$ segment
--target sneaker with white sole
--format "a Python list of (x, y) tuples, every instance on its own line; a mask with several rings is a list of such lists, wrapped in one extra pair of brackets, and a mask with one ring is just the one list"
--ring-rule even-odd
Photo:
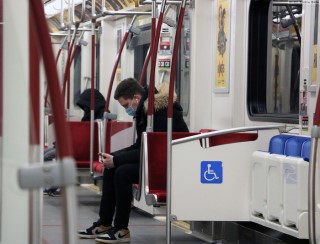
[(48, 190), (48, 195), (54, 197), (61, 197), (62, 195), (61, 189), (59, 188), (53, 188)]
[(112, 226), (106, 226), (99, 224), (101, 223), (95, 222), (94, 221), (93, 225), (85, 230), (79, 230), (78, 232), (78, 236), (79, 238), (92, 239), (96, 238), (99, 235), (104, 234), (108, 232), (108, 230), (112, 229)]
[(102, 235), (98, 235), (95, 239), (96, 242), (105, 243), (125, 243), (130, 242), (130, 233), (129, 229), (120, 229), (113, 227), (115, 228), (110, 229), (107, 233)]

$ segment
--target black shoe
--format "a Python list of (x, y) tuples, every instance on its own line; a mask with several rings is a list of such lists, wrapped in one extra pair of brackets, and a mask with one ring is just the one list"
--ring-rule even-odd
[(54, 197), (59, 197), (63, 194), (61, 194), (61, 190), (58, 188), (53, 190), (52, 190), (48, 192), (48, 195)]
[(46, 195), (50, 195), (48, 194), (52, 191), (50, 189), (46, 188), (43, 190), (43, 194)]
[(107, 233), (107, 232), (114, 227), (110, 226), (106, 226), (102, 225), (97, 222), (94, 222), (92, 226), (85, 230), (79, 230), (78, 233), (78, 237), (80, 238), (93, 239), (97, 237), (99, 235)]
[(99, 236), (95, 239), (96, 242), (105, 243), (125, 243), (130, 242), (130, 233), (129, 229), (123, 229), (113, 228), (105, 234), (101, 235), (97, 235)]

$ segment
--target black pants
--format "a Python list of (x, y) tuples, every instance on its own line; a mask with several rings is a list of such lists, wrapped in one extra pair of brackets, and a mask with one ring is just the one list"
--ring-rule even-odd
[(131, 209), (132, 195), (132, 184), (138, 183), (139, 177), (139, 164), (126, 164), (113, 169), (105, 169), (103, 175), (103, 183), (102, 198), (100, 203), (100, 207), (99, 214), (100, 218), (99, 222), (105, 226), (112, 225), (113, 215), (114, 217), (114, 226), (121, 229), (128, 227), (130, 213)]

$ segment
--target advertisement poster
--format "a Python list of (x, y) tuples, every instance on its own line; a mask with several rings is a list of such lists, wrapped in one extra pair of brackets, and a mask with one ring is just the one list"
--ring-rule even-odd
[(214, 9), (216, 10), (216, 34), (215, 51), (216, 55), (215, 80), (214, 88), (215, 92), (225, 93), (229, 92), (228, 76), (229, 60), (228, 49), (229, 45), (228, 41), (229, 35), (229, 0), (217, 0), (217, 4)]
[[(115, 80), (118, 84), (122, 79), (121, 70), (121, 60), (120, 58), (119, 62), (116, 72)], [(117, 29), (117, 50), (119, 51), (123, 37), (122, 36), (122, 27)]]
[(314, 45), (313, 48), (313, 62), (312, 77), (312, 82), (311, 84), (313, 85), (317, 85), (317, 57), (318, 53), (317, 49), (317, 45)]

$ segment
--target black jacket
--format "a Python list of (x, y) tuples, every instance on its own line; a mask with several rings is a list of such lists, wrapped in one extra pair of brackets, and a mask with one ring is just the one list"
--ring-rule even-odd
[[(136, 120), (136, 124), (137, 138), (135, 143), (131, 146), (118, 151), (112, 153), (115, 167), (119, 167), (121, 165), (135, 163), (140, 164), (140, 154), (141, 140), (142, 132), (146, 131), (147, 121), (147, 112), (148, 102), (147, 98), (148, 94), (146, 89), (145, 94), (140, 101), (137, 110), (135, 118)], [(154, 126), (153, 131), (158, 132), (163, 132), (167, 131), (167, 119), (168, 95), (169, 87), (167, 83), (163, 83), (158, 89), (157, 93), (155, 94), (154, 111)], [(182, 108), (178, 102), (176, 102), (176, 95), (174, 98), (173, 112), (172, 125), (173, 126), (172, 130), (175, 132), (189, 132), (188, 128), (183, 118), (183, 112)]]
[[(79, 98), (76, 104), (84, 111), (84, 115), (81, 120), (82, 121), (90, 121), (90, 117), (91, 99), (91, 89), (87, 89), (82, 93), (81, 93)], [(102, 94), (96, 89), (94, 89), (94, 100), (95, 104), (94, 113), (94, 119), (100, 119), (103, 117), (105, 105), (105, 100)]]

